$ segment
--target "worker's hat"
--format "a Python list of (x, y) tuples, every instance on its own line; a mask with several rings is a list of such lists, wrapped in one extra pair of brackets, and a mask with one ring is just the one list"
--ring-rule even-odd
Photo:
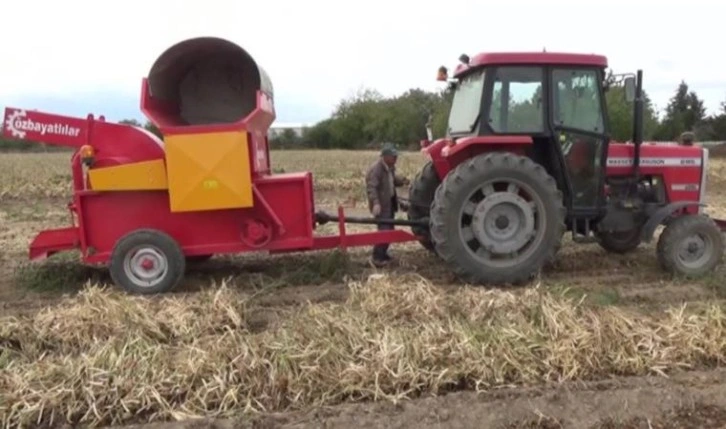
[(393, 156), (397, 158), (398, 154), (397, 150), (393, 144), (389, 143), (385, 143), (381, 151), (381, 156)]

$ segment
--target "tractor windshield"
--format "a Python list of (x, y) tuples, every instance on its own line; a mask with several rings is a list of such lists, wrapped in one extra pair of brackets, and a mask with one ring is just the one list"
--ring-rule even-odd
[(449, 116), (448, 129), (448, 134), (467, 134), (472, 132), (477, 123), (481, 108), (481, 104), (485, 74), (484, 68), (465, 77), (458, 83), (456, 91), (453, 98), (452, 105)]

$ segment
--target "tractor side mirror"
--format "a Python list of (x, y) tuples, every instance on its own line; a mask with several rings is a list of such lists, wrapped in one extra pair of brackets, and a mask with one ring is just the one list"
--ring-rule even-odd
[(636, 90), (635, 85), (635, 78), (631, 76), (624, 79), (625, 98), (627, 102), (633, 102), (635, 99), (635, 94)]

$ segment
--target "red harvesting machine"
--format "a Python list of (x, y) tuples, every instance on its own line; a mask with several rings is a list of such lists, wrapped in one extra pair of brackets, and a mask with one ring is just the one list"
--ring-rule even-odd
[[(39, 232), (30, 245), (30, 259), (40, 259), (61, 251), (80, 249), (84, 263), (107, 263), (113, 282), (134, 293), (157, 293), (172, 289), (182, 278), (188, 261), (205, 259), (217, 254), (257, 251), (286, 252), (351, 247), (416, 240), (413, 234), (400, 230), (346, 234), (345, 222), (376, 223), (374, 219), (346, 218), (341, 207), (335, 216), (315, 212), (311, 172), (271, 174), (267, 132), (275, 117), (273, 87), (267, 74), (244, 49), (228, 41), (216, 38), (195, 38), (173, 45), (159, 57), (142, 83), (141, 110), (164, 136), (163, 140), (140, 127), (106, 122), (90, 115), (85, 119), (75, 118), (12, 108), (5, 110), (5, 136), (74, 148), (71, 163), (73, 182), (73, 201), (68, 205), (75, 222), (73, 226)], [(336, 236), (314, 236), (315, 225), (338, 220), (340, 233)], [(393, 223), (410, 225), (418, 222), (394, 219)]]
[[(73, 199), (69, 206), (75, 225), (41, 232), (30, 245), (31, 260), (78, 248), (85, 263), (107, 263), (114, 282), (132, 292), (153, 293), (170, 290), (182, 279), (188, 260), (207, 258), (215, 254), (266, 251), (273, 253), (339, 248), (416, 240), (440, 257), (462, 281), (481, 284), (522, 283), (555, 259), (566, 230), (577, 243), (597, 243), (609, 252), (626, 253), (653, 239), (657, 227), (665, 227), (657, 242), (657, 259), (665, 271), (694, 277), (710, 273), (721, 262), (724, 250), (722, 231), (726, 224), (703, 213), (708, 169), (708, 149), (697, 146), (643, 145), (642, 71), (634, 75), (606, 75), (607, 61), (604, 56), (560, 53), (483, 53), (471, 58), (463, 54), (452, 79), (442, 66), (438, 79), (449, 82), (453, 98), (446, 137), (421, 145), (429, 160), (410, 185), (408, 220), (389, 220), (393, 225), (409, 225), (413, 233), (400, 230), (346, 234), (345, 223), (382, 223), (372, 218), (349, 218), (340, 207), (336, 216), (315, 212), (311, 173), (271, 174), (267, 132), (275, 117), (272, 83), (261, 67), (239, 46), (219, 38), (195, 38), (173, 45), (156, 60), (142, 86), (141, 110), (163, 133), (164, 141), (141, 128), (88, 118), (80, 119), (10, 108), (5, 110), (5, 136), (72, 147)], [(634, 106), (632, 143), (611, 143), (604, 93), (617, 86)], [(316, 225), (337, 220), (339, 236), (314, 236)]]

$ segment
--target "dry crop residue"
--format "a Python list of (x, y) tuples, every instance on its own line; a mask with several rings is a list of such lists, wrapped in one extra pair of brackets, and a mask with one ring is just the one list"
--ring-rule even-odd
[[(192, 269), (179, 291), (160, 298), (129, 297), (117, 290), (94, 287), (109, 281), (106, 271), (80, 265), (70, 256), (36, 265), (26, 264), (27, 244), (38, 230), (67, 223), (68, 154), (0, 155), (0, 392), (0, 419), (5, 423), (70, 421), (104, 425), (145, 424), (199, 416), (214, 417), (216, 427), (349, 427), (354, 422), (367, 427), (563, 427), (624, 428), (719, 427), (708, 422), (723, 424), (723, 374), (715, 368), (722, 362), (726, 340), (722, 304), (724, 268), (703, 281), (683, 282), (664, 275), (657, 266), (653, 244), (645, 245), (629, 256), (608, 255), (597, 246), (565, 243), (557, 263), (526, 288), (490, 291), (460, 286), (439, 260), (415, 244), (393, 245), (399, 264), (381, 272), (367, 264), (368, 249), (355, 249), (347, 258), (328, 252), (271, 257), (257, 256), (218, 258)], [(273, 152), (275, 168), (287, 171), (313, 170), (317, 200), (327, 211), (342, 203), (361, 214), (364, 206), (363, 177), (366, 167), (377, 155), (372, 152)], [(709, 213), (726, 216), (726, 162), (713, 158), (709, 178)], [(419, 153), (402, 155), (400, 171), (412, 178), (422, 162)], [(661, 372), (675, 373), (672, 379), (663, 379)], [(321, 229), (334, 234), (334, 224)]]

